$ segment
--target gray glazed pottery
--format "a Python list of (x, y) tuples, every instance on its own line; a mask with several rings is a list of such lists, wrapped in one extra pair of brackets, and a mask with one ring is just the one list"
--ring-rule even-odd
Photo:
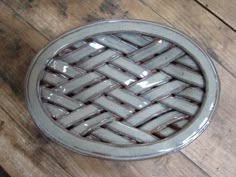
[(29, 68), (26, 80), (26, 97), (28, 108), (36, 124), (46, 136), (72, 150), (82, 154), (110, 159), (123, 160), (143, 159), (158, 156), (178, 150), (189, 144), (200, 135), (209, 123), (218, 101), (219, 89), (218, 77), (210, 58), (198, 45), (185, 35), (169, 27), (155, 23), (136, 20), (109, 20), (95, 23), (67, 32), (50, 43), (36, 55)]

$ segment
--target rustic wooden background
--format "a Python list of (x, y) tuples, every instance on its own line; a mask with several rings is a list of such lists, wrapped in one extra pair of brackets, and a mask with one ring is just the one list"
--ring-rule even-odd
[[(198, 176), (227, 177), (236, 177), (236, 171), (236, 0), (231, 0), (103, 0), (0, 0), (0, 7), (0, 165), (13, 177), (98, 177), (154, 177), (158, 176), (163, 177), (185, 176), (192, 177)], [(193, 143), (179, 152), (173, 154), (147, 160), (126, 162), (105, 160), (82, 156), (72, 152), (44, 138), (34, 124), (25, 106), (24, 97), (24, 79), (28, 66), (36, 52), (54, 38), (68, 30), (95, 21), (110, 18), (119, 18), (142, 19), (162, 23), (173, 27), (187, 34), (200, 43), (213, 58), (221, 81), (221, 95), (218, 109), (208, 129)]]

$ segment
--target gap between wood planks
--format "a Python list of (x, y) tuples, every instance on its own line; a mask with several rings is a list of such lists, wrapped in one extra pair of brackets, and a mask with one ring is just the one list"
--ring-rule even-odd
[[(0, 105), (0, 109), (16, 124), (20, 129), (22, 129), (23, 132), (33, 139), (35, 138), (32, 134), (27, 131), (27, 129), (14, 119), (2, 105)], [(64, 170), (64, 169), (58, 162), (57, 164), (57, 160), (49, 153), (48, 153), (43, 149), (39, 149), (39, 154), (40, 152), (42, 153), (46, 153), (51, 159), (55, 161), (55, 162), (61, 169), (64, 173), (71, 177), (73, 177), (68, 171)], [(43, 137), (43, 138), (47, 139), (47, 136), (46, 138), (44, 134)], [(1, 79), (0, 81), (1, 83)], [(2, 82), (4, 82), (3, 80)]]
[(184, 154), (180, 149), (179, 151), (183, 156), (194, 164), (199, 170), (203, 172), (206, 176), (211, 177), (209, 174), (196, 163), (186, 155), (185, 156), (185, 152)]
[[(34, 30), (35, 28), (33, 26), (26, 21), (26, 23), (30, 25), (30, 27), (31, 25)], [(223, 65), (217, 61), (220, 65), (221, 64), (221, 66), (225, 68)], [(39, 32), (40, 34), (42, 33), (40, 32)], [(160, 16), (159, 13), (158, 15)], [(36, 30), (38, 31), (37, 28)], [(33, 50), (35, 51), (34, 48)], [(230, 73), (229, 70), (228, 72)], [(156, 13), (156, 12), (155, 11), (155, 13)], [(43, 34), (43, 36), (44, 36), (44, 35)], [(192, 160), (191, 159), (191, 161), (192, 161)]]
[[(192, 167), (194, 171), (194, 169), (199, 172), (196, 174), (202, 174), (203, 176), (207, 176), (209, 175), (204, 175), (205, 173), (198, 169), (200, 168), (196, 166), (195, 165), (191, 160), (185, 158), (185, 155), (184, 157), (180, 151), (179, 153), (177, 153), (173, 159), (175, 159), (174, 162), (174, 164), (172, 159), (172, 165), (173, 163), (177, 168), (178, 166), (178, 164), (176, 164), (176, 159), (180, 159), (178, 160), (183, 163), (184, 162), (188, 164), (191, 164), (190, 167), (187, 165), (185, 165), (189, 168)], [(35, 138), (35, 136), (33, 136), (27, 128), (27, 126), (24, 126), (24, 123), (20, 123), (22, 122), (13, 115), (9, 113), (8, 105), (6, 104), (5, 106), (1, 105), (1, 106), (4, 110), (4, 112), (7, 112), (10, 117), (8, 118), (17, 124), (14, 124), (21, 129), (22, 129), (22, 132), (26, 132), (26, 134), (30, 136)], [(55, 162), (56, 163), (58, 164), (58, 159), (53, 156), (52, 156), (51, 152), (48, 152), (47, 149), (42, 149), (38, 152), (42, 153), (43, 152), (47, 153), (48, 157), (56, 159)], [(143, 163), (145, 164), (152, 163), (153, 165), (153, 160), (148, 160), (147, 163)], [(72, 175), (71, 171), (69, 170), (67, 170), (65, 171)], [(31, 45), (28, 45), (24, 46), (28, 48)], [(168, 156), (165, 158), (163, 159), (168, 159), (169, 156)], [(130, 165), (131, 169), (133, 167), (132, 164)], [(10, 95), (8, 96), (14, 97), (14, 95)], [(158, 160), (160, 160), (160, 158), (155, 158)], [(186, 170), (187, 172), (191, 174), (190, 172)], [(86, 159), (86, 158), (87, 157), (83, 158)], [(176, 168), (171, 168), (174, 169)], [(12, 101), (14, 101), (13, 99)], [(30, 125), (32, 125), (31, 123)], [(114, 166), (113, 164), (112, 166)], [(193, 175), (194, 173), (193, 171)], [(74, 174), (73, 176), (75, 176)], [(7, 83), (6, 84), (7, 86)], [(3, 97), (4, 99), (4, 96)]]
[[(1, 107), (3, 112), (4, 111), (14, 123), (16, 123), (17, 126), (25, 133), (30, 137), (33, 138), (35, 138), (22, 124), (19, 123), (21, 122), (16, 121), (13, 116), (9, 114), (7, 110), (6, 110), (4, 106), (0, 105), (0, 109)], [(204, 173), (204, 176), (208, 176), (209, 177), (209, 175), (198, 166), (190, 159), (184, 154), (180, 151), (178, 152), (181, 154), (182, 154), (184, 158), (185, 158), (197, 168), (195, 169), (197, 169), (202, 172), (203, 175)], [(41, 149), (40, 148), (39, 153), (41, 152), (41, 153), (43, 152), (47, 154), (50, 158), (55, 160), (55, 163), (63, 169), (64, 169), (58, 162), (57, 164), (57, 160), (49, 153), (43, 149)], [(71, 173), (65, 170), (66, 173), (71, 176), (73, 174), (69, 174)], [(27, 44), (27, 48), (28, 47), (35, 51), (34, 49)]]
[[(236, 29), (228, 23), (222, 18), (218, 15), (212, 10), (204, 5), (201, 1), (197, 0), (194, 0), (195, 2), (211, 14), (225, 25), (231, 29), (232, 31), (236, 32)], [(144, 0), (140, 0), (143, 4), (149, 8), (154, 12), (164, 19), (167, 23), (171, 25), (171, 22), (170, 22), (163, 16), (155, 11), (152, 7), (147, 5)]]
[[(152, 168), (157, 168), (152, 165), (159, 165), (155, 163), (155, 160), (153, 164), (153, 160), (155, 159), (161, 162), (163, 162), (162, 158), (163, 159), (166, 159), (168, 162), (169, 157), (174, 160), (170, 160), (170, 162), (169, 166), (173, 166), (170, 164), (177, 165), (176, 167), (171, 170), (169, 168), (169, 171), (176, 170), (174, 169), (178, 169), (181, 167), (180, 163), (178, 167), (178, 161), (184, 163), (181, 165), (185, 165), (187, 166), (181, 170), (184, 170), (181, 172), (180, 171), (179, 175), (182, 174), (183, 175), (190, 172), (189, 169), (192, 169), (193, 171), (192, 175), (196, 173), (196, 175), (203, 176), (210, 176), (206, 173), (205, 173), (197, 166), (190, 160), (183, 155), (181, 152), (175, 154), (175, 156), (170, 155), (163, 157), (157, 158), (153, 158), (146, 161), (147, 163), (143, 162), (147, 165), (151, 163)], [(31, 133), (19, 124), (21, 123), (16, 121), (11, 113), (7, 113), (8, 118), (6, 118), (6, 124), (9, 125), (9, 121), (13, 122), (12, 123), (12, 124), (16, 124), (19, 130), (21, 130), (24, 134), (33, 139), (37, 138), (31, 134)], [(41, 154), (40, 153), (44, 154), (46, 153), (49, 158), (54, 159), (55, 159), (55, 164), (61, 166), (61, 168), (71, 175), (73, 176), (77, 176), (79, 175), (74, 175), (69, 171), (65, 169), (67, 168), (62, 166), (58, 163), (58, 159), (53, 158), (53, 156), (51, 156), (51, 151), (48, 152), (47, 149), (40, 149), (42, 148), (38, 149), (37, 154)], [(2, 91), (6, 91), (11, 93), (6, 93), (7, 97), (12, 96), (11, 94), (15, 94), (8, 89), (9, 88), (7, 84), (4, 85), (7, 86), (2, 88)], [(130, 163), (129, 162), (131, 170), (133, 168), (139, 168), (133, 163), (139, 163), (137, 162), (132, 161)], [(126, 166), (127, 162), (120, 162), (114, 161), (113, 160), (112, 165), (114, 168), (114, 164), (122, 164), (122, 163)], [(159, 173), (165, 173), (166, 170), (161, 170), (159, 171), (163, 171)], [(9, 111), (4, 108), (4, 113)], [(161, 163), (160, 165), (163, 165), (163, 169), (165, 165), (166, 164)], [(57, 154), (58, 151), (56, 150), (53, 148)], [(54, 146), (53, 142), (50, 146)], [(3, 111), (3, 109), (0, 109), (0, 112)], [(41, 142), (35, 143), (36, 145)], [(10, 102), (15, 100), (9, 100)], [(86, 162), (86, 157), (84, 157), (84, 158)], [(81, 163), (81, 160), (77, 162)], [(5, 107), (8, 104), (6, 103)], [(90, 163), (93, 160), (91, 159)], [(136, 175), (139, 176), (143, 176), (141, 175)], [(63, 149), (65, 148), (61, 148), (59, 149)], [(151, 167), (148, 169), (150, 170)], [(106, 162), (107, 161), (103, 162), (106, 163)], [(142, 163), (142, 161), (139, 162)], [(183, 171), (185, 171), (186, 170), (186, 172), (184, 172)], [(27, 142), (30, 143), (32, 142)], [(83, 158), (82, 156), (81, 159)]]
[(236, 29), (228, 23), (222, 18), (218, 15), (212, 10), (206, 6), (200, 1), (198, 0), (193, 0), (203, 8), (214, 16), (220, 21), (228, 27), (233, 31), (236, 32)]
[[(199, 2), (197, 1), (199, 0), (194, 0), (197, 4), (203, 8), (208, 12), (218, 19), (219, 20), (225, 25), (233, 31), (236, 32), (236, 30), (231, 26), (227, 23), (221, 18), (215, 14), (215, 13), (207, 8)], [(171, 22), (170, 22), (160, 14), (153, 9), (151, 5), (150, 7), (146, 2), (145, 4), (144, 0), (140, 0), (140, 2), (144, 3), (142, 4), (149, 8), (155, 13), (166, 21), (168, 25), (169, 24), (171, 26), (173, 26)], [(219, 61), (212, 57), (210, 58), (212, 59), (218, 63), (220, 65), (230, 74), (235, 78), (236, 78), (236, 74), (235, 74), (231, 71)], [(198, 43), (200, 42), (193, 40)], [(203, 45), (202, 43), (201, 45)]]
[[(22, 21), (23, 21), (28, 25), (34, 30), (38, 33), (44, 38), (46, 38), (47, 42), (51, 41), (50, 40), (50, 38), (48, 37), (36, 28), (30, 23), (26, 20), (16, 11), (11, 7), (7, 5), (3, 0), (2, 3), (18, 15)], [(30, 49), (31, 48), (33, 51), (38, 52), (38, 51), (31, 46), (27, 43), (26, 42), (27, 47), (28, 45)]]
[[(235, 77), (236, 77), (236, 73), (233, 71), (236, 69), (232, 68), (232, 65), (230, 65), (232, 61), (233, 60), (225, 61), (227, 60), (220, 61), (222, 60), (218, 61), (214, 56), (214, 50), (212, 53), (210, 49), (209, 53), (213, 55), (214, 59), (224, 68), (232, 75)], [(159, 13), (158, 13), (154, 10), (152, 6), (149, 5), (142, 0), (138, 1), (143, 4), (149, 9), (150, 9), (156, 14), (164, 20), (169, 24), (171, 24), (170, 22)], [(78, 17), (74, 16), (74, 14), (73, 13), (69, 13), (70, 17), (73, 17), (73, 20), (77, 20)], [(31, 24), (25, 19), (27, 23), (42, 34), (42, 32), (40, 31)], [(200, 6), (199, 5), (199, 4), (194, 1), (192, 2), (195, 2), (197, 6), (201, 7), (203, 9), (208, 13), (209, 13), (208, 11)], [(9, 7), (13, 10), (20, 16), (21, 16), (18, 12), (18, 11), (13, 8)], [(108, 16), (108, 18), (113, 17), (114, 13), (112, 16)], [(204, 41), (200, 43), (202, 44), (203, 46)], [(7, 3), (3, 1), (8, 7)], [(216, 17), (210, 13), (214, 18)], [(48, 36), (44, 34), (43, 34), (43, 36)], [(50, 37), (47, 37), (47, 39), (50, 39)], [(230, 57), (232, 58), (233, 57), (229, 55), (229, 57)], [(111, 4), (113, 3), (109, 1)], [(223, 22), (223, 26), (225, 25)], [(22, 18), (24, 18), (23, 15)], [(217, 20), (219, 19), (217, 18), (216, 18)], [(231, 30), (230, 27), (229, 30)], [(225, 59), (227, 57), (226, 55)], [(127, 12), (122, 12), (125, 13)], [(220, 22), (222, 23), (221, 20)], [(225, 63), (226, 65), (223, 64)], [(227, 25), (226, 27), (228, 27)]]
[[(49, 154), (49, 153), (44, 150), (40, 148), (38, 150), (37, 148), (37, 153), (43, 156), (44, 157), (46, 153), (47, 158), (51, 159), (46, 163), (50, 163), (49, 164), (53, 162), (53, 164), (55, 167), (56, 165), (54, 173), (55, 172), (58, 170), (62, 170), (60, 172), (64, 175), (62, 176), (73, 177), (70, 173), (65, 170), (54, 158), (54, 157)], [(9, 117), (9, 120), (12, 120), (12, 123), (17, 125), (18, 129), (14, 131), (19, 131), (23, 133), (25, 135), (29, 137), (33, 140), (36, 137), (33, 137), (30, 133), (29, 135), (28, 131), (24, 129), (26, 128), (22, 128), (22, 126), (20, 126), (18, 122), (13, 119), (10, 114), (8, 114), (5, 110), (0, 108), (0, 112), (2, 111), (5, 115)], [(32, 162), (33, 166), (31, 167), (35, 167), (40, 169), (40, 172), (45, 173), (45, 171), (41, 170), (42, 164), (37, 166), (35, 166)], [(20, 147), (21, 145), (18, 146), (13, 144), (12, 147), (15, 148)], [(22, 156), (25, 158), (23, 159), (28, 159), (26, 158), (24, 153), (23, 151)], [(9, 170), (9, 171), (6, 170), (10, 175), (12, 171)], [(51, 171), (51, 169), (50, 167), (46, 170)], [(27, 142), (31, 144), (33, 143), (31, 142)], [(18, 151), (15, 153), (19, 153)], [(9, 136), (8, 133), (7, 136)], [(19, 161), (22, 162), (22, 160)], [(16, 168), (16, 170), (15, 173), (17, 170)], [(3, 129), (2, 131), (4, 131)], [(21, 136), (20, 134), (19, 136)], [(36, 158), (35, 160), (37, 160)], [(24, 165), (26, 165), (25, 163)], [(32, 173), (34, 173), (33, 171)], [(24, 140), (25, 142), (25, 139)], [(14, 164), (13, 165), (14, 167)]]
[[(129, 164), (127, 168), (130, 168), (125, 172), (131, 172), (133, 168), (138, 169), (140, 164), (145, 168), (145, 164), (148, 169), (145, 174), (143, 171), (143, 175), (136, 175), (140, 177), (142, 176), (151, 173), (147, 173), (151, 169), (155, 169), (153, 174), (156, 174), (157, 171), (156, 168), (164, 168), (163, 170), (159, 169), (161, 174), (166, 174), (166, 170), (169, 175), (163, 175), (166, 176), (170, 176), (172, 170), (172, 173), (177, 169), (181, 168), (181, 169), (178, 176), (184, 176), (187, 174), (197, 176), (208, 176), (197, 167), (190, 161), (184, 157), (181, 153), (176, 153), (173, 157), (173, 155), (164, 156), (166, 157), (154, 158), (150, 159), (142, 163), (142, 161), (137, 162), (133, 161), (129, 162), (106, 161), (102, 161), (106, 164), (103, 166), (107, 167), (106, 163), (109, 163), (112, 168), (110, 171), (109, 169), (106, 171), (114, 172), (117, 165), (121, 165), (121, 164), (125, 166)], [(69, 159), (69, 162), (76, 162), (77, 166), (81, 165), (85, 162), (92, 167), (95, 167), (90, 163), (97, 160), (98, 164), (102, 162), (100, 160), (92, 159), (86, 161), (87, 157), (78, 157), (81, 159), (72, 159), (73, 161), (70, 160), (72, 155), (73, 157), (74, 155), (75, 154), (66, 151), (65, 149), (58, 145), (56, 145), (50, 141), (51, 142), (47, 143), (45, 148), (37, 148), (37, 154), (45, 154), (46, 152), (47, 157), (51, 159), (51, 155), (52, 151), (50, 149), (52, 148), (55, 153), (53, 157), (54, 157), (56, 160), (54, 165), (57, 165), (58, 159), (64, 164), (68, 162), (68, 161), (63, 160), (59, 155), (56, 159), (55, 154), (59, 153)], [(32, 135), (27, 129), (27, 132), (23, 129), (17, 124), (21, 124), (20, 120), (16, 125), (16, 120), (13, 120), (15, 116), (14, 115), (18, 113), (11, 113), (16, 111), (12, 111), (12, 112), (6, 109), (5, 109), (4, 113), (7, 111), (11, 117), (7, 116), (7, 117), (8, 118), (4, 119), (6, 126), (13, 127), (16, 126), (18, 127), (16, 129), (22, 132), (22, 136), (27, 136), (26, 139), (22, 137), (22, 141), (30, 146), (31, 142), (32, 141), (27, 141), (28, 137), (32, 137)], [(16, 106), (15, 105), (19, 105), (21, 107), (16, 108), (17, 112), (22, 109), (22, 105), (22, 101), (19, 100), (19, 102), (17, 100), (11, 99), (8, 97), (12, 97), (14, 93), (10, 90), (7, 84), (2, 83), (3, 87), (3, 88), (0, 89), (2, 93), (6, 93), (7, 97), (5, 99), (10, 100), (5, 103), (5, 107), (9, 105), (8, 109), (13, 109), (11, 108)], [(67, 169), (67, 166), (62, 166), (66, 171), (67, 172), (73, 176), (78, 176), (77, 174), (73, 173), (73, 169), (72, 171)], [(27, 113), (25, 109), (22, 114), (19, 118), (20, 119), (22, 118), (20, 117), (25, 117)], [(10, 105), (12, 101), (17, 101), (14, 105)], [(37, 156), (29, 156), (32, 158), (36, 159), (39, 157)], [(39, 144), (40, 146), (40, 141), (36, 140), (37, 141), (33, 144)], [(102, 174), (105, 173), (103, 168), (100, 170)], [(168, 169), (165, 167), (173, 167), (172, 169)], [(118, 174), (118, 175), (119, 176), (115, 175), (116, 177), (121, 176), (123, 176)], [(37, 137), (34, 135), (33, 140)], [(27, 151), (31, 154), (31, 150)], [(169, 165), (164, 165), (168, 162)], [(89, 174), (87, 169), (86, 175), (87, 174)], [(12, 131), (9, 128), (8, 129), (8, 131)], [(10, 135), (14, 137), (14, 134)], [(184, 165), (184, 167), (181, 167), (181, 165)], [(23, 123), (22, 123), (23, 126), (25, 124)], [(1, 113), (2, 109), (0, 109)], [(19, 139), (20, 135), (17, 139)], [(25, 147), (21, 145), (23, 148)], [(32, 124), (31, 122), (30, 125)], [(140, 170), (139, 173), (141, 172)], [(105, 175), (100, 175), (103, 176)], [(10, 125), (11, 122), (11, 126)]]

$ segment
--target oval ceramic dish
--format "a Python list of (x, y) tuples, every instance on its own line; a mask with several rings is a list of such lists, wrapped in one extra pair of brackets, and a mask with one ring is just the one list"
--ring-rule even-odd
[(199, 136), (208, 125), (217, 103), (219, 91), (219, 84), (217, 75), (209, 56), (194, 42), (190, 38), (174, 29), (156, 23), (134, 20), (111, 20), (91, 24), (71, 31), (59, 37), (50, 43), (37, 54), (29, 68), (26, 83), (26, 95), (28, 108), (37, 126), (50, 138), (70, 149), (82, 154), (111, 159), (127, 160), (140, 159), (158, 156), (178, 150), (191, 142)]

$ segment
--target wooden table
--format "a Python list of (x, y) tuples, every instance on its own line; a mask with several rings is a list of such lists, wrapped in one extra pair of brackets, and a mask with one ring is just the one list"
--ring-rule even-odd
[[(76, 177), (80, 176), (87, 177), (99, 176), (104, 177), (139, 177), (158, 176), (162, 177), (179, 176), (211, 176), (236, 177), (236, 171), (236, 55), (236, 0), (230, 0), (128, 0), (76, 0), (1, 0), (0, 5), (0, 131), (0, 164), (12, 177)], [(78, 155), (43, 137), (34, 124), (25, 106), (24, 95), (24, 79), (28, 66), (36, 52), (55, 37), (70, 29), (95, 21), (110, 18), (119, 18), (142, 19), (162, 23), (173, 27), (187, 34), (200, 43), (213, 58), (221, 81), (221, 92), (219, 106), (210, 125), (204, 133), (193, 143), (179, 152), (173, 154), (147, 160), (125, 162), (104, 160)]]

